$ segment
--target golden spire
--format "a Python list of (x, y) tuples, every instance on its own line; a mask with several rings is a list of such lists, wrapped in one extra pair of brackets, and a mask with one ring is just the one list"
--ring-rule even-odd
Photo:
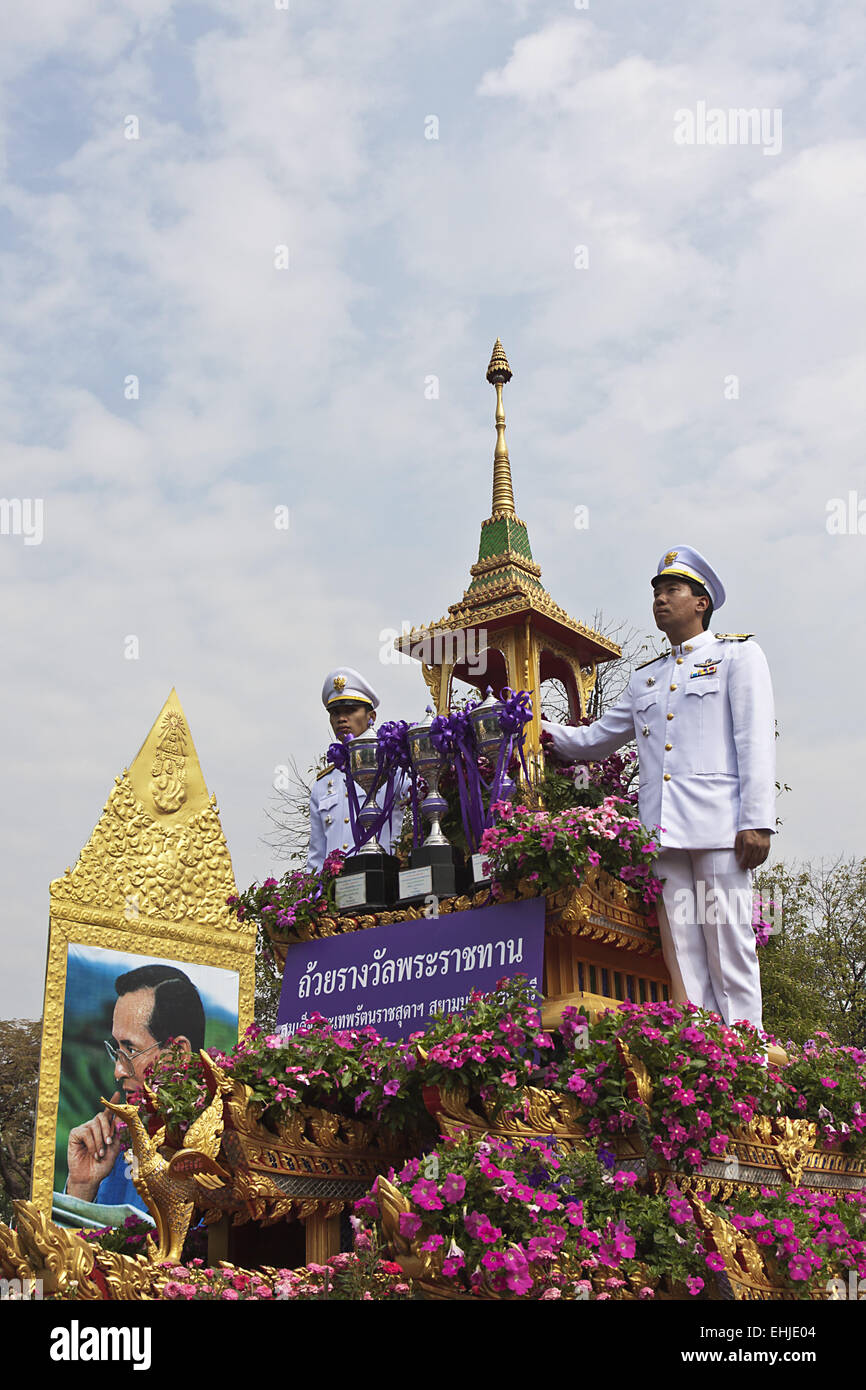
[(502, 394), (503, 385), (513, 377), (499, 337), (497, 337), (485, 378), (496, 388), (496, 413), (495, 417), (497, 436), (494, 458), (492, 516), (516, 516), (508, 452), (505, 440), (505, 415)]

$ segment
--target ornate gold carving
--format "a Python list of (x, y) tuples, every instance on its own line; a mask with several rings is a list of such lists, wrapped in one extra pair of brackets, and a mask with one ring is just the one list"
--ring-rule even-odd
[(748, 1161), (748, 1155), (755, 1145), (771, 1150), (788, 1181), (796, 1187), (800, 1184), (804, 1164), (814, 1149), (818, 1126), (813, 1122), (782, 1117), (756, 1116), (748, 1126), (742, 1126), (732, 1131), (738, 1150), (743, 1152), (743, 1161)]
[(646, 912), (642, 909), (638, 895), (602, 870), (589, 868), (580, 887), (562, 889), (549, 895), (546, 928), (551, 934), (585, 936), (642, 953), (660, 953), (661, 947), (657, 928), (648, 925)]
[(229, 1179), (229, 1173), (215, 1162), (223, 1129), (223, 1095), (233, 1085), (203, 1050), (200, 1054), (212, 1096), (211, 1102), (196, 1119), (184, 1136), (182, 1148), (167, 1159), (158, 1152), (165, 1139), (164, 1125), (154, 1136), (149, 1136), (136, 1107), (102, 1100), (103, 1105), (124, 1120), (129, 1127), (135, 1161), (133, 1180), (136, 1189), (144, 1199), (157, 1224), (158, 1246), (148, 1236), (148, 1248), (156, 1261), (179, 1262), (197, 1196), (196, 1177), (203, 1175), (218, 1186)]
[[(485, 1105), (483, 1115), (470, 1108), (468, 1090), (464, 1087), (437, 1087), (438, 1097), (435, 1118), (441, 1132), (448, 1137), (456, 1137), (461, 1133), (468, 1133), (476, 1139), (490, 1132), (510, 1138), (534, 1138), (551, 1135), (561, 1142), (573, 1147), (584, 1147), (586, 1140), (581, 1121), (581, 1107), (572, 1096), (530, 1086), (525, 1087), (516, 1093), (513, 1100), (496, 1114), (492, 1106)], [(426, 1060), (423, 1050), (418, 1048), (420, 1060)]]
[(104, 1278), (112, 1299), (128, 1301), (147, 1301), (154, 1297), (157, 1289), (168, 1280), (169, 1273), (151, 1265), (145, 1256), (132, 1256), (101, 1249), (96, 1252), (96, 1264)]
[(627, 1092), (630, 1098), (638, 1101), (647, 1108), (652, 1104), (653, 1088), (651, 1077), (647, 1067), (642, 1059), (634, 1057), (624, 1040), (617, 1036), (616, 1041), (617, 1051), (625, 1069)]
[(170, 710), (161, 717), (159, 739), (157, 743), (151, 770), (150, 791), (154, 804), (159, 811), (168, 814), (178, 811), (186, 799), (186, 749), (187, 731), (182, 715), (176, 710)]
[(94, 1263), (94, 1249), (78, 1235), (54, 1225), (32, 1202), (16, 1201), (12, 1204), (16, 1212), (19, 1249), (25, 1253), (32, 1276), (43, 1279), (45, 1292), (63, 1294), (86, 1300), (102, 1298), (101, 1290), (90, 1278)]
[(474, 563), (470, 567), (470, 572), (475, 578), (504, 567), (518, 568), (537, 578), (541, 577), (541, 566), (515, 551), (508, 550)]
[(30, 1276), (31, 1272), (26, 1252), (16, 1231), (0, 1223), (0, 1277), (9, 1279), (14, 1278), (25, 1278)]
[(431, 694), (433, 706), (437, 713), (442, 713), (441, 695), (444, 672), (446, 668), (441, 665), (430, 665), (421, 661), (422, 676)]
[(140, 927), (142, 935), (147, 937), (151, 924), (187, 922), (214, 927), (242, 935), (249, 934), (226, 905), (226, 898), (236, 891), (231, 863), (215, 802), (184, 823), (157, 821), (136, 798), (129, 774), (118, 781), (75, 868), (51, 884), (52, 913), (92, 921), (94, 907), (102, 923), (125, 921), (128, 932)]
[(717, 1276), (723, 1286), (728, 1283), (734, 1299), (740, 1301), (790, 1301), (798, 1298), (798, 1291), (782, 1286), (780, 1276), (773, 1260), (763, 1255), (762, 1249), (755, 1241), (737, 1230), (731, 1223), (699, 1201), (690, 1200), (698, 1229), (703, 1231), (712, 1250), (725, 1260), (725, 1270)]

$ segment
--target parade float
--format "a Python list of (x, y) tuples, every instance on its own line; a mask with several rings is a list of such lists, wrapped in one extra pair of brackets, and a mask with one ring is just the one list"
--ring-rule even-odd
[[(136, 760), (117, 782), (79, 862), (53, 885), (32, 1197), (0, 1231), (0, 1277), (50, 1298), (96, 1300), (733, 1300), (844, 1299), (866, 1272), (866, 1054), (824, 1038), (767, 1054), (752, 1030), (673, 1002), (654, 914), (656, 841), (638, 819), (628, 756), (576, 773), (544, 768), (538, 692), (556, 679), (574, 721), (587, 717), (599, 666), (620, 654), (606, 637), (572, 618), (547, 594), (514, 502), (502, 394), (511, 372), (498, 340), (486, 375), (497, 391), (493, 500), (467, 590), (442, 619), (404, 634), (399, 646), (419, 661), (431, 706), (414, 725), (398, 721), (329, 754), (348, 781), (357, 855), (329, 857), (320, 876), (294, 870), (238, 892), (214, 799), (207, 792), (183, 712), (173, 691)], [(204, 1045), (165, 1046), (141, 1087), (110, 1096), (99, 1039), (110, 1031), (111, 992), (141, 960), (183, 971), (205, 1004)], [(103, 1189), (64, 1169), (64, 1146), (99, 1076), (97, 1097), (121, 1142), (125, 1174), (147, 1211), (105, 1205)], [(404, 842), (393, 857), (378, 850), (375, 792), (400, 776), (412, 783)], [(256, 942), (284, 972), (278, 1028), (268, 1032), (252, 1022)], [(475, 687), (477, 698), (457, 697), (456, 682)], [(104, 998), (85, 1018), (84, 993)]]

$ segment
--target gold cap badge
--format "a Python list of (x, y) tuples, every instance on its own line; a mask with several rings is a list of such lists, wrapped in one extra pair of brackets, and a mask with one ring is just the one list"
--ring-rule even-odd
[(671, 565), (678, 556), (678, 552), (674, 550), (674, 551), (667, 552), (664, 558), (664, 562), (665, 566)]
[(346, 677), (342, 676), (336, 676), (333, 683), (336, 690), (341, 693), (347, 683)]

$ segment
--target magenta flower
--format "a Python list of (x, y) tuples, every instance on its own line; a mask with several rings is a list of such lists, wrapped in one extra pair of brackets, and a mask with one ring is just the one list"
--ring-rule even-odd
[(461, 1200), (465, 1194), (466, 1180), (463, 1176), (450, 1172), (446, 1177), (441, 1188), (441, 1195), (447, 1203), (454, 1203)]
[(439, 1197), (436, 1181), (429, 1179), (418, 1179), (411, 1190), (412, 1199), (415, 1204), (425, 1210), (441, 1210), (443, 1205)]
[(420, 1230), (422, 1223), (421, 1218), (414, 1213), (408, 1212), (404, 1212), (399, 1214), (399, 1232), (406, 1239), (411, 1240), (415, 1238)]

